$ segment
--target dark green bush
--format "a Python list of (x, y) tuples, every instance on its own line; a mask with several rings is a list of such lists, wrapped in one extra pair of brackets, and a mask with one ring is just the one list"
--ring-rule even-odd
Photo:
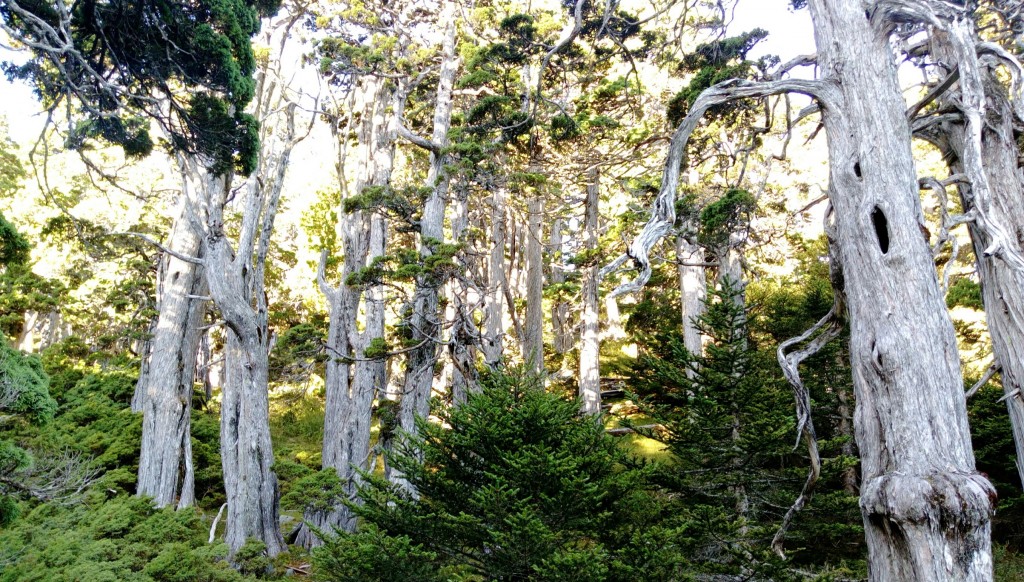
[[(580, 414), (579, 404), (545, 392), (540, 381), (520, 374), (490, 373), (482, 378), (482, 390), (460, 407), (440, 412), (441, 424), (418, 420), (418, 436), (404, 438), (389, 459), (415, 489), (416, 493), (369, 474), (359, 492), (364, 503), (353, 507), (365, 522), (359, 534), (341, 534), (313, 555), (321, 578), (328, 580), (380, 580), (417, 579), (587, 580), (674, 579), (680, 559), (673, 551), (672, 535), (644, 535), (664, 521), (655, 494), (646, 484), (647, 471), (625, 455), (597, 418)], [(664, 562), (661, 570), (644, 571), (651, 555)], [(379, 548), (387, 548), (409, 559), (386, 560)]]

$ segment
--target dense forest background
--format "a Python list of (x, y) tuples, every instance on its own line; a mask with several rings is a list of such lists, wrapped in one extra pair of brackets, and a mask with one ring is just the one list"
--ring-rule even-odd
[[(744, 90), (826, 78), (813, 55), (751, 56), (769, 33), (730, 26), (747, 2), (687, 0), (645, 2), (391, 1), (324, 2), (227, 0), (45, 3), (1, 1), (4, 72), (35, 96), (5, 101), (0, 138), (0, 580), (246, 580), (306, 576), (326, 580), (857, 580), (869, 578), (857, 417), (861, 379), (839, 264), (823, 97)], [(972, 68), (949, 65), (942, 12), (937, 19), (888, 26), (914, 143), (918, 222), (930, 259), (927, 273), (906, 267), (905, 279), (937, 285), (955, 336), (976, 469), (998, 492), (990, 528), (996, 580), (1024, 579), (1024, 545), (1019, 370), (1024, 367), (1020, 254), (1024, 198), (988, 169), (994, 203), (987, 202), (966, 152)], [(1021, 53), (1022, 3), (981, 1), (956, 13), (991, 59), (977, 66), (988, 131), (1009, 127), (1012, 173), (1019, 182), (1024, 115), (1017, 71), (1005, 65)], [(873, 228), (884, 256), (899, 234), (875, 205)], [(989, 235), (1009, 220), (1010, 244)], [(732, 89), (747, 100), (717, 99)]]

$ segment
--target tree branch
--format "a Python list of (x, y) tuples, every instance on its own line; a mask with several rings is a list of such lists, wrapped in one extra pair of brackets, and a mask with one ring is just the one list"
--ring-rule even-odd
[(599, 272), (602, 278), (621, 267), (628, 259), (632, 259), (639, 271), (635, 279), (619, 286), (612, 292), (612, 296), (639, 290), (649, 280), (651, 273), (649, 253), (659, 240), (671, 231), (675, 222), (675, 198), (680, 179), (680, 170), (689, 137), (710, 107), (741, 99), (754, 98), (793, 92), (811, 96), (827, 107), (837, 101), (829, 84), (821, 81), (788, 79), (762, 82), (731, 80), (715, 85), (702, 92), (673, 134), (664, 168), (661, 188), (655, 200), (651, 218), (634, 240), (625, 254), (621, 255)]

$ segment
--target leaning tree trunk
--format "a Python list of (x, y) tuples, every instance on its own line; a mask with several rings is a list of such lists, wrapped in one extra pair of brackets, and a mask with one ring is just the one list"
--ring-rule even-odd
[[(965, 121), (947, 121), (937, 128), (938, 134), (931, 137), (951, 162), (951, 173), (968, 177), (968, 181), (957, 184), (964, 213), (998, 217), (1007, 236), (999, 238), (999, 244), (984, 220), (968, 222), (976, 258), (986, 317), (992, 341), (995, 363), (1000, 372), (1015, 444), (1018, 475), (1024, 484), (1024, 366), (1024, 270), (989, 250), (1003, 244), (1012, 248), (1003, 250), (1021, 255), (1024, 250), (1024, 174), (1020, 162), (1020, 147), (1015, 137), (1015, 124), (1024, 121), (1017, 117), (1004, 87), (991, 69), (982, 67), (976, 58), (974, 22), (966, 15), (947, 25), (948, 31), (936, 31), (932, 39), (932, 56), (951, 70), (956, 69), (960, 78), (958, 94), (945, 93), (941, 98), (946, 108), (960, 108)], [(987, 193), (980, 194), (974, 184), (987, 181)]]
[(821, 111), (829, 147), (832, 204), (835, 210), (838, 252), (843, 268), (850, 323), (850, 346), (856, 401), (855, 428), (862, 461), (861, 505), (869, 554), (869, 575), (872, 580), (991, 580), (990, 521), (995, 493), (990, 483), (975, 470), (955, 335), (939, 289), (930, 250), (921, 233), (923, 219), (910, 143), (910, 133), (888, 36), (893, 24), (857, 3), (844, 0), (810, 0), (820, 67), (828, 77)]
[[(141, 496), (152, 496), (157, 507), (169, 506), (177, 500), (180, 508), (191, 505), (194, 500), (188, 493), (194, 490), (191, 481), (194, 475), (184, 469), (191, 465), (191, 458), (185, 457), (190, 444), (190, 419), (196, 356), (206, 305), (207, 288), (202, 266), (167, 255), (161, 273), (159, 314), (153, 335), (151, 347), (133, 399), (133, 409), (143, 413), (137, 494)], [(175, 222), (168, 247), (183, 255), (196, 256), (200, 254), (200, 235), (193, 221), (188, 219), (186, 201), (182, 195), (179, 217)]]
[(601, 396), (599, 362), (600, 343), (599, 328), (599, 283), (600, 277), (596, 254), (598, 246), (600, 174), (598, 168), (594, 167), (590, 172), (586, 192), (584, 226), (584, 251), (591, 255), (586, 268), (581, 292), (583, 305), (581, 320), (581, 330), (579, 364), (579, 395), (584, 413), (596, 415), (601, 412)]

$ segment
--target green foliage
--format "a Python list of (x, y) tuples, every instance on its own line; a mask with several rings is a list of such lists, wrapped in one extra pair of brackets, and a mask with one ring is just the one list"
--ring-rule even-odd
[(965, 277), (959, 277), (949, 287), (946, 299), (947, 306), (951, 308), (959, 306), (980, 311), (984, 309), (980, 285), (969, 278)]
[(389, 535), (372, 523), (368, 523), (357, 533), (325, 538), (324, 546), (314, 553), (315, 579), (330, 582), (441, 582), (448, 579), (437, 571), (438, 554), (426, 550), (422, 544), (414, 544), (408, 536), (398, 535)]
[(721, 246), (728, 243), (729, 235), (739, 226), (747, 221), (749, 214), (755, 209), (756, 201), (752, 195), (746, 190), (733, 188), (728, 190), (720, 199), (706, 205), (700, 214), (700, 225), (698, 233), (698, 239), (702, 245), (713, 248)]
[[(644, 471), (636, 467), (594, 417), (581, 415), (578, 404), (544, 392), (538, 379), (500, 372), (484, 374), (480, 393), (471, 394), (461, 407), (440, 412), (442, 425), (419, 419), (418, 436), (405, 438), (388, 458), (394, 468), (400, 470), (417, 491), (416, 497), (376, 476), (368, 475), (359, 492), (364, 504), (352, 507), (364, 519), (364, 527), (355, 535), (341, 533), (314, 555), (322, 578), (329, 580), (389, 580), (414, 575), (419, 579), (547, 579), (628, 580), (643, 572), (644, 580), (670, 579), (680, 560), (664, 532), (654, 494), (644, 484)], [(380, 558), (380, 546), (417, 559), (413, 562), (387, 563)], [(644, 559), (653, 555), (676, 557), (648, 570)]]
[[(157, 120), (171, 135), (174, 149), (207, 155), (218, 172), (234, 167), (244, 174), (253, 170), (256, 144), (255, 120), (241, 113), (253, 96), (255, 60), (249, 38), (259, 30), (259, 17), (277, 11), (277, 0), (203, 0), (195, 2), (159, 0), (136, 4), (87, 2), (74, 5), (67, 27), (68, 39), (75, 49), (70, 52), (20, 14), (6, 5), (0, 6), (0, 19), (31, 46), (31, 58), (23, 64), (3, 63), (7, 76), (29, 80), (42, 100), (50, 107), (73, 95), (77, 123), (69, 134), (68, 146), (79, 149), (95, 137), (122, 147), (128, 156), (148, 155), (154, 145), (149, 133), (149, 119)], [(30, 2), (21, 4), (33, 16), (56, 27), (61, 18), (50, 3)], [(164, 107), (152, 104), (154, 95), (171, 101), (174, 116), (167, 116)]]
[[(674, 126), (680, 123), (702, 91), (716, 84), (729, 79), (747, 79), (752, 77), (756, 69), (756, 64), (746, 59), (747, 53), (759, 42), (768, 36), (764, 29), (755, 29), (735, 37), (724, 38), (700, 45), (683, 59), (679, 67), (681, 71), (694, 74), (689, 83), (669, 102), (667, 115), (669, 123)], [(715, 106), (711, 111), (712, 115), (723, 116), (735, 112), (745, 106), (732, 104)]]
[[(343, 484), (335, 469), (329, 468), (314, 472), (299, 465), (297, 466), (305, 469), (305, 474), (290, 487), (290, 491), (283, 496), (281, 502), (284, 506), (302, 509), (304, 512), (313, 511), (326, 513), (337, 507), (346, 496)], [(282, 463), (275, 463), (276, 468)]]
[(57, 405), (48, 392), (49, 380), (38, 357), (23, 355), (9, 346), (6, 341), (0, 339), (0, 402), (9, 402), (6, 406), (0, 405), (0, 408), (20, 416), (34, 424), (43, 424), (53, 419)]
[(12, 527), (0, 532), (0, 562), (7, 565), (0, 573), (0, 582), (65, 580), (161, 582), (165, 581), (240, 582), (244, 578), (223, 560), (227, 549), (222, 545), (208, 546), (204, 536), (205, 526), (197, 510), (156, 510), (147, 499), (121, 496), (70, 506), (44, 504), (37, 507)]
[[(754, 571), (771, 580), (793, 576), (792, 572), (775, 561), (766, 545), (782, 518), (782, 510), (795, 500), (807, 461), (792, 448), (794, 425), (791, 394), (774, 360), (775, 333), (785, 335), (811, 324), (831, 306), (831, 294), (818, 285), (756, 291), (759, 313), (752, 315), (738, 298), (740, 291), (729, 281), (719, 289), (709, 293), (705, 312), (695, 323), (707, 340), (703, 354), (690, 354), (684, 346), (675, 312), (672, 323), (640, 336), (640, 356), (631, 370), (629, 385), (642, 397), (640, 408), (666, 428), (662, 431), (640, 431), (667, 444), (676, 462), (661, 476), (666, 486), (680, 493), (674, 500), (675, 511), (692, 526), (686, 541), (692, 552), (703, 557), (693, 568), (705, 574)], [(823, 553), (831, 561), (849, 560), (857, 569), (863, 550), (857, 498), (842, 491), (842, 474), (855, 460), (841, 456), (843, 437), (827, 424), (819, 428), (824, 467), (816, 498), (798, 517), (787, 538), (790, 561), (821, 567)], [(848, 370), (835, 370), (835, 351), (807, 363), (802, 370), (816, 403), (834, 405), (834, 393), (840, 386), (849, 391)], [(740, 499), (746, 507), (738, 511)]]
[(4, 216), (0, 212), (0, 267), (10, 265), (23, 265), (28, 262), (31, 245)]

